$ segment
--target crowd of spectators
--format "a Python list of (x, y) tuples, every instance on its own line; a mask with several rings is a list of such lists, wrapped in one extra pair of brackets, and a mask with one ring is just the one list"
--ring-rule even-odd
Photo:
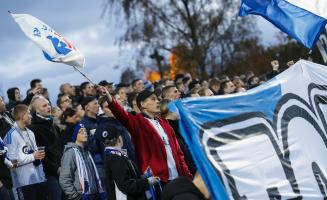
[(76, 87), (67, 82), (60, 85), (57, 101), (53, 105), (49, 99), (49, 92), (44, 88), (40, 79), (35, 79), (30, 82), (30, 87), (24, 100), (18, 87), (12, 87), (7, 90), (7, 97), (9, 101), (5, 103), (4, 98), (0, 96), (0, 197), (4, 200), (27, 200), (102, 199), (210, 199), (210, 196), (197, 170), (187, 145), (180, 133), (177, 114), (168, 110), (167, 106), (171, 101), (189, 97), (196, 97), (225, 95), (244, 92), (257, 86), (278, 74), (278, 62), (272, 61), (273, 71), (265, 76), (256, 76), (253, 72), (231, 77), (224, 75), (206, 80), (201, 80), (194, 78), (189, 74), (177, 74), (174, 80), (163, 80), (153, 83), (139, 79), (134, 80), (129, 83), (114, 84), (104, 80), (95, 85), (85, 81)]

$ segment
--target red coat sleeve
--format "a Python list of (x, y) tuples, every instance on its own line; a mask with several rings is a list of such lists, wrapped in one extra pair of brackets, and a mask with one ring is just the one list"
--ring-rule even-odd
[(113, 114), (120, 123), (122, 123), (125, 128), (129, 131), (132, 136), (133, 137), (135, 133), (133, 126), (133, 124), (135, 120), (133, 115), (124, 110), (124, 108), (114, 99), (112, 99), (112, 102), (108, 102), (110, 110), (111, 110)]

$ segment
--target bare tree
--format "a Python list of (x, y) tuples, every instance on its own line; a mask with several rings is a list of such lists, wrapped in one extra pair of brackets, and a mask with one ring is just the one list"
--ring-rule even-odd
[(204, 78), (208, 75), (214, 75), (221, 71), (225, 70), (227, 63), (234, 58), (235, 54), (242, 50), (235, 48), (238, 43), (255, 37), (256, 29), (254, 25), (254, 21), (252, 17), (241, 18), (237, 17), (238, 9), (240, 4), (239, 0), (107, 0), (104, 8), (105, 12), (114, 13), (113, 15), (124, 16), (123, 23), (125, 32), (119, 39), (120, 44), (129, 43), (136, 44), (139, 50), (140, 59), (151, 54), (165, 50), (169, 51), (176, 46), (185, 45), (189, 50), (185, 52), (178, 52), (178, 54), (188, 58), (194, 63), (193, 70), (195, 74)]

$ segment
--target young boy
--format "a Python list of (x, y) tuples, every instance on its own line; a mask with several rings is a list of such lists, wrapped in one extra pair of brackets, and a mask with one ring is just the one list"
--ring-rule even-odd
[(12, 128), (7, 134), (4, 140), (5, 144), (8, 148), (8, 157), (12, 162), (16, 161), (17, 168), (12, 168), (11, 173), (13, 182), (13, 186), (17, 189), (19, 200), (42, 200), (46, 199), (45, 186), (45, 177), (41, 160), (46, 156), (44, 150), (39, 150), (36, 144), (35, 139), (34, 133), (26, 127), (31, 124), (31, 117), (29, 109), (26, 105), (19, 104), (13, 108), (13, 116), (15, 120), (14, 126)]
[(87, 132), (83, 124), (78, 123), (75, 128), (72, 137), (73, 142), (69, 142), (65, 147), (64, 153), (63, 157), (61, 161), (61, 166), (59, 178), (59, 182), (62, 189), (66, 195), (67, 199), (72, 200), (106, 200), (106, 195), (102, 187), (102, 185), (97, 169), (89, 151), (85, 150), (85, 146), (88, 140)]
[(102, 132), (102, 140), (104, 144), (105, 148), (105, 163), (107, 183), (107, 187), (109, 195), (109, 200), (119, 200), (123, 199), (132, 200), (145, 200), (146, 196), (145, 194), (148, 189), (159, 182), (159, 179), (156, 177), (152, 177), (146, 178), (142, 177), (135, 163), (130, 160), (122, 148), (123, 144), (123, 140), (121, 135), (119, 134), (119, 130), (114, 126), (108, 126), (107, 129)]

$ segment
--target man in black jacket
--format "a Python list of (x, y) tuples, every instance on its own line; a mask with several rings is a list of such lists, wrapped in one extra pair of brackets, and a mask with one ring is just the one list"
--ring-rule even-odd
[[(4, 200), (8, 200), (12, 199), (13, 200), (13, 195), (11, 191), (12, 187), (12, 182), (10, 172), (8, 168), (4, 163), (2, 159), (4, 159), (5, 158), (0, 156), (0, 195), (1, 199), (4, 198)], [(5, 105), (5, 104), (2, 97), (0, 95), (0, 137), (3, 139), (8, 131), (12, 128), (5, 118), (9, 118), (5, 113), (6, 110)]]
[(33, 115), (32, 123), (29, 128), (34, 132), (37, 145), (45, 147), (46, 157), (42, 160), (45, 174), (47, 179), (47, 193), (49, 196), (49, 200), (61, 200), (62, 191), (59, 185), (59, 171), (62, 154), (60, 146), (60, 133), (59, 129), (53, 122), (51, 115), (51, 108), (48, 100), (42, 96), (38, 96), (33, 99), (31, 103), (33, 108), (35, 112)]

